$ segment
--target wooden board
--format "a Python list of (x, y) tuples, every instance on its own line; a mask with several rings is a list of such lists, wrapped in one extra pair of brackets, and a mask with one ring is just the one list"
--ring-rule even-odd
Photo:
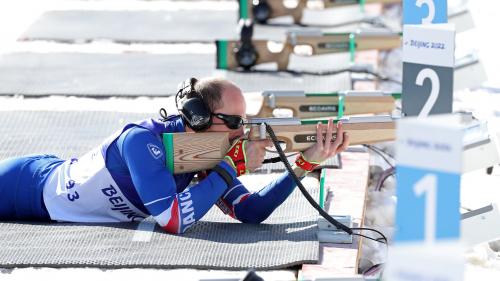
[[(342, 155), (343, 168), (334, 170), (330, 169), (326, 171), (325, 186), (326, 190), (331, 192), (332, 196), (327, 197), (325, 204), (325, 209), (334, 214), (351, 215), (354, 221), (363, 227), (363, 221), (366, 204), (366, 197), (369, 172), (369, 154), (364, 152), (344, 152)], [(303, 265), (299, 280), (315, 280), (316, 278), (354, 276), (357, 274), (357, 270), (359, 263), (361, 243), (359, 239), (354, 238), (354, 244), (344, 244), (320, 243), (320, 260), (318, 265)]]
[(186, 133), (167, 133), (163, 134), (163, 141), (167, 156), (167, 168), (175, 174), (180, 174), (190, 172), (194, 172), (209, 169), (215, 166), (222, 160), (229, 149), (230, 145), (227, 132), (204, 132), (203, 135), (192, 132)]
[[(337, 95), (333, 94), (318, 95), (313, 96), (285, 96), (275, 95), (274, 100), (275, 108), (269, 106), (269, 98), (260, 97), (260, 108), (255, 117), (266, 118), (273, 117), (273, 111), (281, 109), (287, 109), (292, 112), (292, 117), (303, 119), (312, 118), (330, 117), (338, 115), (339, 105), (339, 99)], [(380, 96), (374, 95), (372, 96), (349, 96), (345, 97), (344, 106), (344, 115), (371, 114), (375, 114), (380, 113), (389, 114), (395, 109), (395, 99), (391, 96)], [(325, 109), (314, 111), (309, 108), (321, 107), (322, 105)]]

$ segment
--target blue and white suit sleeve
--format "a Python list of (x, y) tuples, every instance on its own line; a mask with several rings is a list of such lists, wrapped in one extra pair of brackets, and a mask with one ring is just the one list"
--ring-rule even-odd
[(291, 194), (296, 186), (296, 184), (288, 172), (286, 172), (257, 192), (251, 193), (247, 190), (239, 180), (235, 180), (233, 185), (226, 191), (217, 203), (217, 205), (223, 212), (240, 221), (246, 223), (259, 223), (267, 219), (272, 212), (285, 201), (287, 197)]
[[(175, 180), (172, 174), (165, 167), (165, 151), (163, 145), (149, 130), (139, 128), (127, 131), (121, 149), (123, 158), (129, 169), (133, 183), (144, 205), (160, 226), (169, 233), (182, 233), (205, 215), (226, 190), (228, 186), (221, 176), (216, 173), (212, 173), (198, 184), (186, 189), (182, 192), (177, 193)], [(234, 170), (224, 161), (218, 165), (224, 169), (235, 179), (236, 175)]]

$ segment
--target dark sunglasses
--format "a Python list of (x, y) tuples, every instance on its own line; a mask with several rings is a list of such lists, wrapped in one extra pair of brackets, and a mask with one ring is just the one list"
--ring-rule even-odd
[[(229, 115), (221, 113), (212, 113), (212, 116), (215, 116), (223, 121), (226, 126), (230, 129), (238, 129), (242, 127), (245, 123), (245, 122), (244, 118), (238, 115)], [(212, 124), (216, 124), (218, 123), (214, 123)]]

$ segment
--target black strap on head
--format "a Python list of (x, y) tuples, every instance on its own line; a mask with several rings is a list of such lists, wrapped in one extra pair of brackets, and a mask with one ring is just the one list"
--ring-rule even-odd
[(195, 86), (198, 80), (195, 78), (190, 78), (179, 85), (175, 100), (177, 108), (181, 117), (187, 126), (196, 131), (203, 131), (208, 129), (212, 124), (211, 112), (200, 94), (195, 90)]
[(240, 35), (240, 40), (239, 45), (236, 51), (236, 59), (239, 65), (246, 70), (248, 70), (255, 65), (258, 59), (258, 54), (252, 42), (253, 32), (253, 24), (251, 20), (240, 19), (239, 23)]

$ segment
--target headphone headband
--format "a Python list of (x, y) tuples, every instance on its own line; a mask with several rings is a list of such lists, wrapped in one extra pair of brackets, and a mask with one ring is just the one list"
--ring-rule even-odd
[(195, 92), (195, 86), (198, 80), (196, 78), (192, 77), (192, 78), (187, 79), (179, 84), (178, 89), (178, 93), (180, 92), (182, 96), (180, 97), (182, 98), (188, 95), (192, 92)]

